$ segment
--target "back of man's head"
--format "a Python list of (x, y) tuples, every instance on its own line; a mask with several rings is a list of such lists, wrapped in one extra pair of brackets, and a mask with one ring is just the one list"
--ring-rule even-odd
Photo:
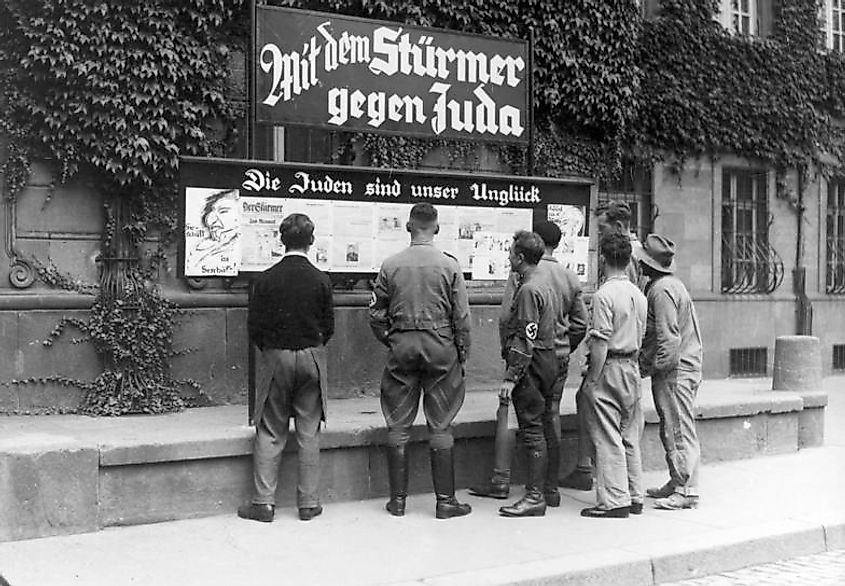
[(528, 264), (533, 265), (539, 263), (545, 253), (545, 245), (541, 237), (537, 233), (521, 230), (516, 232), (513, 238), (514, 242), (513, 249), (516, 255), (522, 254), (524, 259)]
[(555, 248), (559, 245), (562, 235), (561, 231), (558, 225), (550, 221), (542, 221), (534, 225), (533, 231), (541, 237), (546, 247)]
[(620, 201), (611, 201), (600, 204), (596, 210), (596, 215), (600, 216), (604, 215), (608, 224), (620, 223), (626, 230), (629, 228), (632, 215), (631, 208), (626, 202)]
[(407, 225), (408, 231), (434, 230), (436, 232), (438, 228), (438, 212), (432, 204), (425, 202), (414, 204), (409, 215), (409, 221)]
[(314, 224), (307, 215), (299, 213), (295, 213), (289, 215), (282, 220), (279, 230), (282, 242), (287, 249), (291, 250), (308, 248), (313, 242)]
[(624, 269), (629, 264), (632, 252), (632, 248), (630, 239), (627, 235), (618, 233), (611, 233), (602, 237), (600, 244), (600, 252), (604, 259), (607, 266), (617, 269)]

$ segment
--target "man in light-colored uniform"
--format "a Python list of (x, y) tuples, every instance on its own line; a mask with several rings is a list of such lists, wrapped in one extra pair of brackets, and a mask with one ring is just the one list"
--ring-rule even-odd
[(597, 518), (626, 518), (630, 513), (641, 514), (643, 502), (640, 444), (644, 422), (641, 404), (640, 378), (637, 360), (646, 325), (647, 302), (643, 294), (629, 279), (625, 270), (630, 260), (631, 250), (630, 238), (623, 234), (610, 234), (601, 239), (600, 252), (606, 273), (606, 280), (594, 295), (589, 340), (590, 355), (589, 368), (583, 387), (588, 426), (596, 454), (596, 488), (597, 506), (581, 510), (581, 516)]
[[(636, 259), (642, 247), (635, 234), (630, 231), (631, 210), (627, 203), (614, 201), (599, 206), (596, 210), (598, 240), (609, 234), (624, 234), (631, 240), (632, 252), (631, 259), (625, 271), (630, 281), (643, 290), (645, 284)], [(568, 475), (560, 480), (560, 486), (585, 491), (593, 490), (593, 459), (594, 449), (587, 424), (586, 412), (584, 404), (584, 395), (580, 387), (576, 394), (576, 413), (578, 425), (578, 456), (576, 466)], [(603, 282), (606, 274), (600, 256), (598, 281), (599, 287)], [(586, 359), (589, 360), (589, 352)]]

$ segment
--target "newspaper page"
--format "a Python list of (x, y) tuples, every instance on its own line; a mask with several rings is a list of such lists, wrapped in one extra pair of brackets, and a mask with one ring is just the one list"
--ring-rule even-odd
[(582, 283), (586, 283), (588, 279), (589, 253), (589, 237), (585, 235), (586, 231), (586, 215), (584, 206), (579, 206), (564, 204), (549, 204), (547, 216), (549, 221), (554, 222), (561, 230), (562, 235), (560, 244), (554, 253), (555, 258), (562, 264), (576, 273)]

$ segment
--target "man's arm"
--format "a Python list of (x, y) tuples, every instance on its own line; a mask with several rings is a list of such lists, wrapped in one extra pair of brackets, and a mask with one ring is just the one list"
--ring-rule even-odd
[(664, 289), (656, 292), (653, 298), (654, 310), (654, 329), (655, 339), (654, 372), (661, 373), (669, 371), (677, 367), (680, 357), (681, 336), (678, 321), (678, 308), (669, 291)]
[(323, 345), (327, 344), (334, 334), (335, 324), (332, 287), (331, 282), (327, 275), (323, 275), (325, 276), (323, 287), (323, 314), (321, 322), (321, 326), (323, 337)]
[(377, 339), (384, 345), (388, 345), (388, 335), (390, 330), (389, 307), (390, 300), (387, 279), (383, 266), (375, 281), (368, 310), (370, 327)]
[(570, 352), (574, 351), (583, 340), (586, 334), (588, 321), (588, 315), (582, 292), (579, 284), (576, 280), (573, 284), (574, 298), (568, 315), (569, 325), (568, 333), (570, 346)]
[(464, 278), (459, 265), (452, 282), (453, 314), (452, 319), (454, 340), (457, 348), (459, 361), (464, 364), (468, 360), (471, 344), (471, 322), (468, 295)]
[(540, 310), (540, 300), (534, 292), (523, 287), (517, 291), (514, 301), (514, 331), (508, 340), (505, 355), (506, 365), (505, 380), (516, 384), (521, 380), (533, 356), (534, 344), (538, 331)]
[(605, 364), (608, 351), (608, 341), (613, 332), (613, 309), (610, 299), (606, 297), (602, 289), (599, 289), (593, 297), (592, 322), (589, 332), (589, 355), (588, 368), (585, 380), (585, 385), (590, 386), (597, 383)]

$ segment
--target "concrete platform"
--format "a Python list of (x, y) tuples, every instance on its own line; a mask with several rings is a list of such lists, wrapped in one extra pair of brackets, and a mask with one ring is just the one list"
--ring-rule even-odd
[[(620, 520), (581, 519), (579, 509), (593, 504), (594, 493), (564, 490), (562, 506), (537, 519), (505, 519), (496, 514), (501, 501), (474, 498), (461, 491), (458, 498), (473, 505), (471, 516), (445, 521), (435, 520), (432, 494), (411, 495), (406, 518), (393, 518), (383, 510), (384, 498), (326, 504), (324, 515), (308, 523), (297, 521), (294, 508), (278, 508), (274, 524), (264, 524), (238, 519), (232, 510), (223, 515), (164, 523), (109, 528), (93, 533), (0, 543), (0, 571), (12, 586), (126, 586), (144, 584), (204, 586), (262, 583), (322, 585), (469, 586), (494, 585), (651, 586), (819, 552), (845, 550), (845, 375), (824, 381), (831, 401), (824, 411), (828, 429), (824, 446), (764, 457), (708, 463), (701, 473), (701, 505), (695, 510), (674, 512), (654, 510), (649, 498), (643, 516)], [(647, 471), (645, 481), (650, 487), (666, 480), (665, 470)]]
[[(249, 496), (251, 472), (251, 441), (254, 430), (246, 424), (246, 409), (242, 407), (199, 408), (173, 415), (102, 418), (64, 415), (0, 417), (0, 542), (87, 532), (113, 526), (141, 524), (230, 513)], [(802, 448), (822, 445), (826, 392), (771, 392), (771, 379), (705, 381), (700, 391), (697, 409), (705, 464), (796, 452)], [(370, 499), (387, 494), (387, 477), (382, 449), (384, 427), (377, 398), (332, 400), (323, 439), (322, 478), (323, 499), (326, 504)], [(487, 475), (491, 463), (495, 391), (470, 392), (455, 425), (458, 488), (463, 488)], [(431, 492), (424, 424), (413, 428), (411, 493)], [(658, 438), (657, 417), (646, 388), (646, 429), (643, 442), (644, 469), (663, 470), (663, 454)], [(563, 471), (572, 466), (577, 438), (574, 414), (574, 389), (567, 390), (562, 411), (564, 434)], [(292, 504), (295, 497), (295, 458), (284, 459), (278, 498), (279, 508)], [(522, 470), (515, 468), (515, 483), (522, 482)]]

